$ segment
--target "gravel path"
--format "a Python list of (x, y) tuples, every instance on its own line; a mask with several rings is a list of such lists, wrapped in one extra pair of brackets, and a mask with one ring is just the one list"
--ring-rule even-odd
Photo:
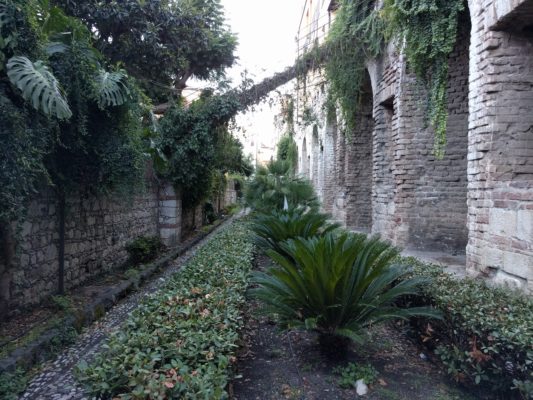
[(55, 360), (45, 364), (40, 373), (33, 378), (24, 393), (18, 399), (47, 400), (89, 400), (90, 396), (85, 394), (83, 388), (78, 385), (73, 375), (73, 368), (83, 359), (90, 361), (105, 342), (108, 335), (119, 327), (137, 306), (142, 298), (157, 291), (165, 282), (170, 275), (178, 271), (183, 264), (187, 262), (206, 241), (215, 233), (232, 222), (235, 218), (230, 218), (215, 229), (212, 233), (175, 260), (170, 266), (161, 273), (155, 276), (138, 290), (127, 297), (111, 309), (103, 318), (86, 329), (78, 338), (76, 343), (63, 351)]

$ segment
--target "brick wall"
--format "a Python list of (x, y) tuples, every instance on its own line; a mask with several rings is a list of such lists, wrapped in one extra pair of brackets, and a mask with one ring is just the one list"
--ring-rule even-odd
[(449, 61), (447, 149), (442, 161), (432, 156), (434, 134), (427, 126), (424, 106), (426, 95), (406, 66), (404, 55), (390, 42), (382, 58), (367, 62), (372, 88), (359, 111), (358, 132), (352, 136), (344, 134), (345, 127), (341, 117), (328, 122), (323, 112), (323, 97), (310, 76), (305, 95), (320, 119), (319, 141), (324, 147), (318, 154), (318, 175), (309, 169), (309, 152), (303, 157), (301, 149), (313, 139), (303, 128), (296, 132), (300, 154), (301, 172), (312, 177), (322, 199), (324, 209), (349, 228), (372, 231), (403, 247), (452, 253), (466, 253), (468, 271), (533, 292), (533, 18), (533, 0), (470, 0), (468, 9), (461, 20), (457, 43)]
[(467, 251), (467, 267), (471, 273), (481, 273), (500, 282), (508, 282), (533, 292), (533, 37), (531, 33), (533, 1), (510, 1), (483, 0), (470, 2), (473, 29), (471, 46), (469, 143), (468, 166), (468, 219), (469, 237)]

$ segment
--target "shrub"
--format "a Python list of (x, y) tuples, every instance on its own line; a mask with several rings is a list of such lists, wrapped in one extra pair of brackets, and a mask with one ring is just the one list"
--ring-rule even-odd
[(349, 363), (346, 367), (337, 367), (333, 369), (333, 372), (340, 375), (340, 379), (338, 380), (338, 384), (341, 388), (348, 389), (352, 388), (356, 386), (356, 382), (361, 379), (368, 385), (372, 385), (376, 380), (379, 374), (377, 370), (370, 364), (361, 365), (353, 363)]
[(105, 351), (97, 356), (91, 365), (82, 362), (78, 367), (78, 377), (88, 388), (96, 397), (130, 399), (215, 399), (228, 398), (225, 389), (228, 382), (229, 368), (234, 359), (238, 332), (243, 323), (240, 310), (245, 301), (245, 291), (252, 258), (253, 246), (248, 240), (250, 233), (244, 224), (238, 223), (228, 227), (212, 239), (177, 273), (172, 276), (164, 288), (144, 300), (119, 331), (111, 335)]
[(0, 373), (0, 398), (6, 400), (14, 400), (18, 399), (18, 395), (22, 393), (25, 389), (29, 380), (29, 375), (25, 371), (19, 368), (14, 372), (4, 372)]
[(520, 391), (523, 398), (533, 398), (533, 368), (533, 300), (525, 295), (512, 292), (505, 288), (490, 287), (482, 281), (470, 278), (458, 279), (447, 273), (443, 272), (441, 267), (422, 263), (414, 258), (400, 259), (401, 264), (413, 265), (410, 276), (426, 278), (430, 276), (431, 280), (424, 289), (424, 296), (417, 299), (416, 303), (420, 305), (432, 305), (441, 310), (444, 316), (443, 321), (429, 321), (419, 318), (414, 320), (412, 325), (426, 344), (433, 348), (447, 368), (449, 373), (458, 381), (491, 387), (495, 391), (503, 392), (508, 399), (512, 390)]
[(435, 316), (439, 314), (429, 307), (413, 308), (398, 308), (394, 303), (399, 297), (420, 292), (418, 286), (427, 280), (420, 278), (407, 279), (398, 284), (398, 280), (406, 273), (406, 269), (391, 265), (391, 261), (397, 256), (398, 250), (376, 237), (368, 239), (365, 235), (345, 233), (338, 235), (329, 233), (321, 237), (306, 239), (299, 238), (289, 240), (282, 245), (286, 255), (270, 250), (268, 254), (276, 264), (266, 273), (257, 273), (253, 281), (260, 286), (253, 290), (253, 295), (265, 303), (265, 310), (277, 314), (283, 328), (303, 328), (316, 330), (320, 333), (324, 343), (339, 336), (347, 337), (359, 343), (363, 342), (365, 328), (372, 324), (395, 318), (408, 318), (414, 315)]
[(205, 225), (209, 225), (213, 223), (217, 218), (217, 215), (214, 208), (212, 203), (207, 201), (204, 205), (203, 210), (203, 224)]
[(156, 258), (163, 246), (159, 237), (155, 236), (141, 236), (126, 245), (126, 249), (129, 255), (130, 261), (134, 264), (145, 263), (151, 261)]
[(317, 209), (319, 204), (314, 191), (313, 187), (309, 181), (296, 177), (291, 170), (290, 162), (285, 161), (272, 161), (265, 167), (258, 167), (255, 175), (251, 181), (247, 184), (245, 199), (247, 204), (252, 208), (259, 211), (269, 212), (273, 210), (280, 210), (284, 208), (286, 199), (289, 207), (295, 207), (302, 206)]
[(316, 213), (312, 211), (308, 212), (302, 208), (297, 208), (293, 209), (279, 211), (275, 210), (268, 214), (259, 213), (255, 217), (252, 225), (252, 229), (256, 235), (256, 243), (262, 250), (267, 251), (271, 249), (286, 256), (281, 243), (287, 240), (299, 237), (304, 238), (310, 238), (316, 236), (320, 236), (339, 228), (339, 224), (328, 223), (328, 215)]

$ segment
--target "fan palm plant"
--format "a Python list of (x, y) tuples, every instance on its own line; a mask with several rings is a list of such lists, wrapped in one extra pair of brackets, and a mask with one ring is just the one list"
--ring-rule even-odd
[(368, 238), (364, 235), (348, 233), (339, 234), (328, 233), (320, 237), (291, 239), (282, 244), (283, 252), (272, 250), (268, 251), (269, 256), (277, 263), (265, 273), (256, 273), (252, 281), (259, 286), (252, 290), (252, 295), (264, 303), (264, 311), (276, 314), (283, 328), (303, 328), (316, 330), (321, 334), (321, 338), (347, 337), (359, 343), (363, 342), (366, 328), (373, 324), (396, 318), (406, 319), (412, 316), (439, 317), (438, 312), (428, 307), (400, 308), (394, 304), (401, 296), (417, 294), (420, 286), (426, 281), (421, 279), (405, 279), (406, 269), (391, 264), (392, 260), (399, 254), (397, 249), (376, 237)]
[(252, 181), (248, 184), (246, 192), (246, 201), (254, 210), (265, 211), (279, 210), (283, 209), (286, 201), (289, 207), (294, 207), (303, 206), (318, 209), (318, 202), (313, 187), (309, 181), (294, 176), (289, 162), (282, 160), (271, 161), (266, 167), (258, 167), (255, 175)]
[(270, 213), (258, 213), (255, 217), (252, 224), (252, 229), (256, 235), (255, 241), (258, 247), (264, 251), (273, 250), (281, 254), (288, 255), (284, 250), (283, 242), (289, 239), (296, 238), (310, 238), (316, 236), (320, 236), (339, 228), (339, 224), (328, 222), (329, 215), (319, 213), (299, 207), (287, 210), (275, 210)]

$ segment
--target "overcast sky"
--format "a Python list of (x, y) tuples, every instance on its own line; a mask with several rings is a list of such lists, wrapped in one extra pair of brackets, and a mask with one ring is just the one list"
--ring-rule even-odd
[(222, 0), (227, 20), (232, 29), (238, 36), (239, 43), (237, 51), (239, 65), (230, 71), (229, 76), (234, 79), (234, 83), (238, 83), (240, 79), (240, 72), (245, 68), (256, 76), (255, 81), (282, 70), (294, 62), (296, 49), (295, 38), (302, 13), (305, 0)]

